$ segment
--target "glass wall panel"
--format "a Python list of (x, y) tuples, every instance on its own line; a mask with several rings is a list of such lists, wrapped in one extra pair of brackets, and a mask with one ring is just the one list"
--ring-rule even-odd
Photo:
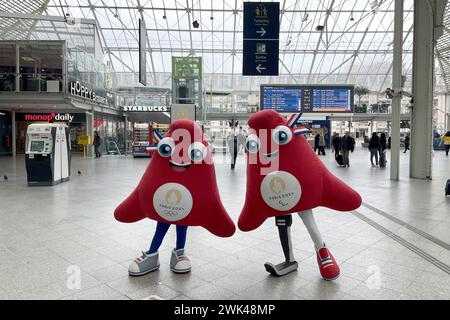
[(19, 91), (50, 92), (61, 92), (63, 83), (63, 42), (27, 42), (18, 44), (19, 48)]
[(15, 79), (16, 69), (16, 49), (15, 45), (11, 44), (6, 44), (8, 43), (2, 44), (0, 42), (0, 91), (16, 91), (16, 83)]
[(108, 100), (109, 107), (114, 107), (114, 100), (113, 85), (111, 84), (109, 89), (105, 89), (105, 75), (107, 68), (101, 61), (95, 58), (94, 54), (86, 52), (77, 48), (67, 48), (68, 80), (69, 83), (79, 81), (82, 85), (87, 87), (94, 91), (98, 97), (102, 97)]
[(100, 147), (100, 151), (104, 154), (119, 154), (119, 152), (124, 155), (125, 151), (125, 123), (123, 118), (116, 116), (105, 114), (100, 114), (96, 113), (94, 119), (94, 131), (97, 131), (101, 137), (102, 143)]

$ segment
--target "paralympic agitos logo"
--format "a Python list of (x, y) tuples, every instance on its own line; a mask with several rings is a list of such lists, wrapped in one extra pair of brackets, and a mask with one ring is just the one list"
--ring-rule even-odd
[(50, 122), (54, 121), (65, 122), (72, 122), (74, 118), (74, 116), (68, 113), (62, 114), (50, 113), (52, 114), (26, 114), (24, 117), (25, 121), (43, 121)]

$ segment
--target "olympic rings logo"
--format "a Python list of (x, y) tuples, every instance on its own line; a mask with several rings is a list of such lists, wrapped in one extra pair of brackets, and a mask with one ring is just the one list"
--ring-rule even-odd
[(164, 214), (168, 216), (173, 217), (177, 215), (178, 213), (179, 212), (168, 210), (164, 210)]

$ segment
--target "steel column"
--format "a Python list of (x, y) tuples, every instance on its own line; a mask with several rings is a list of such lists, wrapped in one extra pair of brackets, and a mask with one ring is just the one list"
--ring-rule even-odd
[(11, 136), (12, 155), (15, 157), (17, 153), (17, 140), (16, 142), (17, 136), (16, 117), (16, 113), (13, 109), (12, 114), (12, 124), (11, 122), (12, 128), (12, 138)]
[[(402, 91), (402, 66), (403, 44), (403, 0), (395, 0), (394, 37), (393, 73), (392, 84), (394, 91), (398, 93)], [(391, 139), (391, 155), (390, 176), (390, 180), (399, 181), (400, 155), (400, 128), (401, 106), (401, 102), (402, 98), (400, 94), (393, 96), (392, 103), (392, 116)]]
[(435, 38), (433, 6), (436, 6), (435, 1), (414, 0), (414, 40), (413, 63), (413, 83), (412, 90), (414, 98), (414, 102), (411, 119), (411, 142), (410, 165), (410, 177), (420, 179), (432, 179), (432, 148), (433, 126), (433, 105), (434, 79), (434, 42)]
[(446, 110), (445, 117), (445, 127), (446, 131), (450, 131), (450, 96), (448, 93), (445, 97)]

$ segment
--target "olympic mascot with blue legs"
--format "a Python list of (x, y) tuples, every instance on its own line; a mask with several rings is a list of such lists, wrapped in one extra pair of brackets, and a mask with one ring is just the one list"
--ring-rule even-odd
[(351, 211), (356, 209), (361, 205), (362, 199), (358, 193), (333, 175), (328, 170), (314, 152), (304, 136), (309, 130), (296, 126), (301, 114), (295, 114), (288, 120), (273, 110), (263, 110), (252, 115), (248, 121), (249, 129), (249, 134), (246, 141), (247, 161), (247, 186), (245, 203), (238, 221), (239, 228), (243, 231), (250, 231), (256, 229), (268, 218), (275, 217), (281, 243), (285, 258), (284, 262), (278, 264), (266, 263), (265, 267), (268, 272), (276, 276), (282, 276), (298, 269), (298, 264), (294, 259), (290, 229), (292, 222), (292, 214), (297, 213), (305, 225), (314, 243), (319, 269), (324, 280), (333, 280), (339, 277), (340, 273), (339, 266), (322, 238), (314, 219), (312, 209), (322, 206), (341, 211)]
[(231, 237), (235, 231), (235, 226), (222, 204), (216, 182), (215, 171), (210, 149), (204, 138), (202, 130), (195, 122), (188, 120), (179, 120), (172, 123), (168, 132), (163, 137), (155, 130), (154, 135), (159, 144), (148, 149), (154, 153), (151, 161), (138, 186), (125, 201), (117, 207), (114, 214), (116, 219), (121, 222), (128, 223), (136, 222), (147, 217), (157, 222), (156, 230), (150, 248), (132, 262), (129, 268), (129, 274), (133, 276), (140, 276), (156, 270), (160, 267), (159, 258), (159, 248), (170, 226), (175, 224), (177, 237), (176, 246), (172, 251), (170, 265), (171, 270), (176, 273), (186, 273), (191, 271), (191, 264), (185, 252), (186, 235), (189, 226), (202, 226), (218, 237)]

